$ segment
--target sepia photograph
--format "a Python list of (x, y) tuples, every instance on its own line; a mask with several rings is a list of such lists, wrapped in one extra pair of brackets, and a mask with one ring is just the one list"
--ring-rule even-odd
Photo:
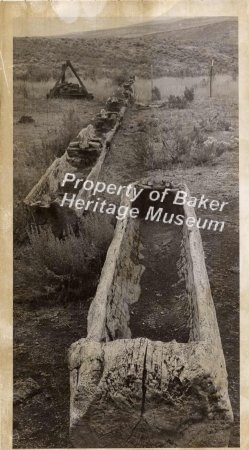
[(133, 17), (116, 20), (98, 17), (95, 27), (77, 26), (74, 31), (70, 18), (63, 34), (50, 17), (47, 21), (53, 33), (43, 32), (38, 20), (29, 28), (13, 27), (13, 210), (13, 449), (56, 448), (173, 448), (240, 447), (239, 236), (239, 119), (238, 18), (231, 16), (171, 17), (164, 15), (142, 21)]

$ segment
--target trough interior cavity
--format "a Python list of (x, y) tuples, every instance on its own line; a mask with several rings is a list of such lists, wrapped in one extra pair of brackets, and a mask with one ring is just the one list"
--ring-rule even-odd
[(140, 240), (143, 246), (141, 263), (146, 267), (140, 281), (141, 293), (138, 301), (130, 306), (130, 322), (129, 326), (133, 338), (140, 337), (146, 337), (152, 340), (159, 340), (165, 342), (173, 340), (184, 343), (188, 342), (189, 338), (189, 307), (186, 289), (185, 279), (179, 275), (179, 265), (181, 252), (182, 230), (182, 226), (174, 224), (163, 223), (162, 220), (157, 221), (145, 220), (147, 210), (152, 204), (156, 209), (163, 206), (163, 211), (169, 213), (168, 218), (173, 214), (183, 214), (183, 208), (173, 204), (174, 194), (169, 195), (163, 203), (159, 202), (149, 202), (147, 191), (137, 204), (140, 212), (139, 225), (139, 230)]

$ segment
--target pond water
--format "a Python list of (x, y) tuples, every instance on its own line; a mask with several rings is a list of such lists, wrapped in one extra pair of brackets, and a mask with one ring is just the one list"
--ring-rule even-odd
[[(185, 77), (166, 77), (154, 78), (154, 80), (137, 77), (136, 78), (134, 86), (136, 102), (150, 102), (152, 98), (152, 88), (156, 87), (159, 89), (162, 100), (166, 100), (170, 95), (183, 95), (185, 87), (191, 88), (195, 88), (195, 97), (208, 98), (209, 96), (209, 76)], [(88, 91), (92, 93), (96, 99), (105, 102), (108, 97), (114, 93), (117, 87), (113, 79), (105, 77), (106, 78), (98, 78), (94, 80), (90, 78), (84, 79), (84, 83)], [(212, 89), (214, 97), (225, 97), (227, 96), (236, 98), (238, 95), (238, 80), (233, 78), (231, 75), (218, 75), (218, 74), (213, 77), (213, 87)], [(54, 80), (50, 80), (44, 83), (34, 82), (31, 83), (34, 92), (34, 96), (41, 95), (40, 91), (42, 88), (42, 95), (53, 87), (55, 82)], [(76, 82), (74, 77), (68, 77), (67, 81), (72, 82)]]
[[(209, 80), (209, 76), (185, 77), (166, 77), (154, 78), (154, 80), (137, 77), (134, 86), (136, 101), (143, 102), (147, 102), (151, 101), (152, 95), (151, 96), (152, 88), (156, 87), (159, 89), (162, 101), (166, 99), (171, 95), (183, 95), (185, 87), (194, 88), (196, 97), (208, 98), (210, 93)], [(213, 78), (212, 92), (214, 97), (222, 97), (227, 96), (236, 98), (238, 94), (238, 81), (230, 75), (220, 75), (216, 74)], [(88, 90), (93, 93), (95, 97), (103, 100), (112, 94), (113, 94), (116, 88), (112, 79), (106, 78), (101, 78), (93, 81), (92, 79), (86, 79), (85, 82)]]
[[(151, 93), (153, 87), (157, 87), (160, 92), (162, 100), (167, 98), (170, 95), (183, 95), (185, 87), (191, 88), (195, 88), (195, 95), (198, 97), (209, 97), (209, 77), (200, 76), (196, 77), (162, 77), (153, 79), (153, 80), (136, 77), (135, 88), (135, 96), (137, 101), (151, 101)], [(213, 85), (212, 90), (215, 97), (227, 96), (229, 92), (229, 97), (238, 95), (238, 80), (233, 79), (231, 75), (215, 75), (213, 79)]]

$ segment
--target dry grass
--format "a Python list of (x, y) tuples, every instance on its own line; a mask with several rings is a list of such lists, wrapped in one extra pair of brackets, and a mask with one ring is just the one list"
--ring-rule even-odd
[[(78, 298), (81, 294), (94, 286), (106, 251), (112, 235), (113, 228), (105, 217), (100, 217), (97, 222), (89, 216), (85, 217), (83, 222), (79, 223), (77, 230), (68, 229), (62, 240), (55, 236), (49, 228), (33, 228), (30, 232), (30, 211), (23, 206), (23, 199), (53, 161), (64, 153), (69, 143), (100, 109), (99, 101), (88, 102), (53, 99), (48, 101), (45, 96), (54, 84), (54, 80), (42, 81), (31, 81), (17, 80), (14, 84), (14, 110), (15, 122), (14, 131), (14, 230), (15, 256), (22, 261), (18, 266), (17, 283), (19, 288), (29, 292), (29, 298), (44, 297), (65, 300), (69, 298)], [(20, 115), (32, 115), (34, 122), (22, 124), (17, 123)], [(98, 89), (106, 99), (107, 92), (107, 84), (101, 83)]]
[(113, 228), (108, 218), (102, 215), (97, 219), (89, 215), (83, 218), (78, 224), (77, 232), (70, 227), (68, 227), (62, 240), (55, 236), (50, 228), (43, 228), (33, 227), (29, 233), (29, 244), (22, 249), (22, 264), (20, 265), (17, 277), (19, 288), (24, 287), (29, 294), (28, 296), (31, 300), (35, 297), (44, 298), (49, 298), (55, 300), (60, 300), (65, 303), (69, 300), (75, 299), (80, 299), (83, 293), (91, 289), (96, 284), (105, 255), (113, 235)]
[[(55, 99), (47, 101), (46, 95), (54, 84), (55, 73), (59, 73), (61, 63), (53, 66), (54, 72), (47, 76), (43, 70), (39, 75), (38, 61), (32, 61), (33, 69), (28, 68), (27, 57), (37, 48), (43, 54), (42, 42), (29, 40), (26, 47), (19, 41), (25, 62), (15, 68), (16, 78), (14, 82), (14, 115), (16, 123), (14, 129), (14, 238), (16, 244), (21, 244), (27, 238), (26, 227), (29, 222), (29, 217), (23, 206), (22, 201), (53, 160), (64, 152), (69, 142), (93, 117), (99, 111), (107, 97), (113, 93), (113, 81), (117, 84), (123, 79), (121, 73), (117, 71), (120, 57), (119, 51), (123, 44), (120, 40), (116, 42), (118, 59), (110, 62), (110, 71), (106, 71), (101, 54), (102, 46), (94, 53), (92, 47), (100, 44), (99, 40), (88, 44), (83, 48), (89, 52), (88, 58), (91, 63), (86, 67), (77, 66), (88, 89), (96, 97), (93, 102), (72, 101)], [(139, 130), (143, 130), (139, 136), (134, 133), (131, 139), (131, 151), (117, 156), (119, 160), (120, 180), (129, 172), (132, 165), (149, 171), (178, 167), (184, 167), (215, 164), (220, 156), (237, 149), (236, 133), (237, 127), (237, 78), (231, 74), (215, 75), (213, 89), (214, 97), (209, 99), (209, 84), (204, 65), (198, 70), (194, 66), (195, 77), (186, 76), (184, 63), (172, 68), (172, 74), (164, 67), (168, 75), (176, 74), (182, 77), (169, 76), (153, 80), (153, 88), (158, 90), (163, 100), (171, 95), (184, 97), (184, 89), (187, 94), (194, 88), (194, 98), (188, 99), (184, 109), (159, 109), (149, 114)], [(135, 51), (131, 50), (126, 40), (126, 54), (122, 56), (122, 65), (128, 73), (132, 73), (135, 66), (137, 73), (150, 76), (150, 60), (145, 58), (145, 48), (147, 55), (151, 48), (152, 42), (156, 39), (156, 49), (169, 52), (168, 46), (162, 39), (158, 40), (154, 35), (146, 44), (140, 39), (134, 41)], [(51, 245), (46, 251), (52, 257), (51, 248), (61, 249), (61, 259), (65, 258), (64, 271), (68, 273), (68, 267), (74, 263), (66, 256), (70, 246), (84, 247), (81, 241), (83, 235), (76, 236), (70, 235), (68, 239), (60, 243), (53, 236), (49, 237), (34, 234), (36, 242), (48, 239)], [(139, 78), (136, 83), (136, 96), (142, 100), (151, 99), (151, 80)], [(92, 241), (96, 241), (96, 247), (100, 248), (105, 237), (106, 228), (93, 221), (87, 233), (92, 234)], [(36, 248), (31, 236), (31, 246), (28, 251), (37, 252), (40, 268), (46, 265), (41, 259), (43, 244)], [(18, 118), (23, 114), (31, 115), (34, 119), (34, 123), (17, 125)], [(78, 258), (76, 249), (76, 267), (87, 266), (87, 261)], [(96, 70), (96, 62), (92, 59), (98, 55), (100, 59), (100, 69)], [(171, 50), (173, 55), (183, 56), (180, 50), (175, 52), (174, 45)], [(77, 53), (75, 41), (67, 41), (66, 47), (74, 46)], [(27, 76), (20, 76), (20, 70), (24, 71), (28, 69)], [(53, 45), (50, 41), (45, 42), (50, 51)], [(94, 249), (85, 244), (88, 254)], [(140, 59), (133, 59), (138, 50)], [(162, 66), (153, 75), (161, 73)], [(111, 38), (109, 43), (111, 48), (114, 42)], [(157, 64), (157, 55), (153, 63)], [(109, 166), (113, 169), (113, 160)]]
[[(46, 99), (47, 94), (54, 85), (55, 83), (55, 79), (51, 78), (47, 80), (37, 81), (29, 81), (18, 79), (14, 81), (15, 97), (15, 102), (17, 101), (25, 103), (23, 99), (37, 100)], [(104, 103), (106, 100), (113, 92), (115, 84), (112, 79), (106, 77), (95, 79), (89, 77), (83, 80), (84, 84), (89, 92), (93, 93), (95, 99)], [(75, 82), (75, 78), (71, 77), (67, 77), (69, 82)]]
[[(29, 221), (29, 215), (23, 205), (23, 201), (28, 193), (37, 182), (55, 158), (62, 155), (66, 149), (71, 139), (77, 135), (81, 128), (88, 124), (91, 119), (99, 110), (102, 103), (97, 100), (89, 101), (76, 100), (74, 101), (59, 99), (47, 100), (46, 95), (54, 84), (54, 80), (35, 82), (16, 80), (14, 82), (14, 238), (16, 243), (21, 243), (27, 236), (26, 231), (26, 227)], [(22, 115), (29, 115), (34, 119), (34, 123), (19, 124), (18, 121)]]
[(46, 95), (53, 86), (54, 86), (55, 82), (53, 79), (45, 80), (47, 81), (31, 81), (21, 80), (19, 79), (14, 81), (15, 101), (19, 98), (19, 101), (21, 101), (22, 97), (26, 96), (25, 97), (33, 100), (34, 99), (45, 99)]
[[(159, 89), (162, 101), (166, 99), (171, 95), (178, 96), (183, 96), (186, 88), (190, 89), (193, 88), (195, 92), (195, 97), (201, 99), (205, 98), (208, 99), (210, 94), (209, 83), (209, 77), (208, 72), (203, 76), (187, 76), (189, 77), (165, 76), (153, 79), (153, 85), (150, 78), (137, 78), (135, 86), (136, 97), (138, 101), (144, 102), (151, 101), (152, 96), (151, 93), (152, 87)], [(231, 74), (215, 74), (213, 81), (213, 97), (221, 99), (228, 97), (236, 100), (238, 93), (238, 82), (237, 77), (235, 77)]]
[(20, 142), (14, 145), (14, 237), (17, 242), (22, 242), (26, 235), (26, 229), (29, 219), (29, 215), (23, 205), (23, 201), (29, 190), (34, 186), (45, 171), (49, 167), (56, 157), (61, 156), (65, 151), (71, 139), (76, 136), (81, 127), (81, 123), (75, 111), (73, 109), (63, 114), (61, 124), (52, 135), (46, 138), (42, 137), (39, 142), (34, 142), (33, 146)]
[[(107, 36), (102, 32), (90, 35), (81, 33), (75, 38), (69, 36), (55, 39), (51, 38), (14, 38), (14, 54), (15, 74), (16, 78), (25, 78), (35, 82), (41, 79), (45, 81), (51, 77), (56, 77), (55, 73), (60, 73), (61, 63), (68, 59), (68, 55), (75, 66), (80, 69), (85, 78), (102, 78), (107, 75), (113, 79), (120, 68), (125, 68), (130, 73), (144, 77), (150, 77), (152, 64), (155, 77), (163, 76), (194, 76), (207, 74), (211, 58), (215, 58), (217, 73), (237, 73), (237, 60), (236, 45), (238, 29), (236, 20), (222, 21), (208, 24), (203, 27), (197, 26), (197, 18), (194, 23), (190, 24), (185, 31), (177, 27), (168, 34), (168, 25), (154, 23), (154, 33), (151, 29), (142, 37), (140, 28), (130, 28), (119, 30), (126, 32), (124, 36), (115, 31)], [(171, 93), (177, 95), (176, 91)]]
[(233, 95), (231, 99), (227, 99), (222, 101), (218, 99), (210, 99), (208, 102), (204, 99), (196, 99), (189, 103), (186, 109), (155, 109), (151, 119), (147, 119), (143, 124), (143, 132), (140, 143), (141, 149), (141, 154), (146, 154), (145, 162), (147, 170), (160, 170), (172, 168), (179, 166), (184, 168), (202, 165), (214, 165), (218, 163), (220, 157), (223, 153), (238, 152), (238, 138), (237, 131), (238, 127), (237, 104), (233, 100)]

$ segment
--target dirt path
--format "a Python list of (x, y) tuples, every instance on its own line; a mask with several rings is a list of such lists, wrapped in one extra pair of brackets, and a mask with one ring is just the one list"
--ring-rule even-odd
[(145, 164), (146, 155), (141, 146), (141, 141), (143, 134), (143, 126), (144, 112), (141, 116), (142, 120), (140, 124), (138, 112), (134, 106), (129, 108), (125, 115), (123, 122), (119, 130), (113, 140), (110, 151), (108, 152), (104, 162), (99, 176), (99, 180), (109, 183), (124, 184), (126, 185), (134, 181), (146, 176), (147, 172)]

